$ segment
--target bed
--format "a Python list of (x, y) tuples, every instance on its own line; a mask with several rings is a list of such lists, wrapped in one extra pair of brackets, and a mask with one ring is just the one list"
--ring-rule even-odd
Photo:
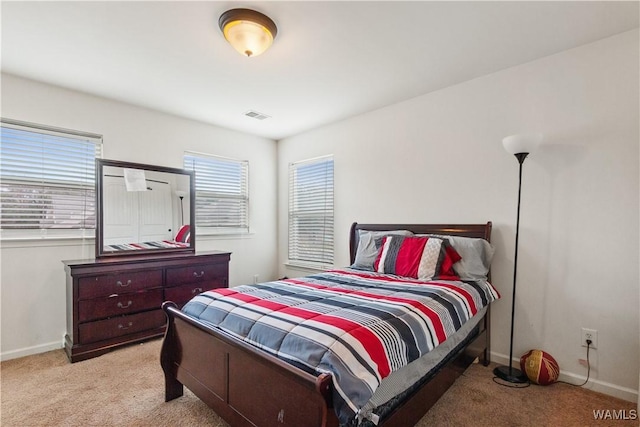
[[(165, 378), (165, 401), (182, 396), (185, 385), (232, 426), (317, 426), (362, 425), (406, 426), (415, 424), (469, 365), (477, 358), (486, 366), (489, 362), (489, 303), (500, 297), (487, 281), (492, 249), (489, 243), (492, 225), (488, 224), (442, 225), (416, 224), (353, 224), (350, 231), (351, 267), (293, 279), (284, 279), (266, 284), (206, 292), (196, 297), (181, 310), (169, 301), (162, 305), (169, 320), (160, 355)], [(354, 333), (345, 338), (334, 333), (335, 325), (316, 331), (324, 317), (338, 318), (344, 324), (362, 316), (366, 307), (366, 313), (385, 311), (385, 318), (392, 326), (385, 326), (377, 320), (365, 328), (360, 326), (353, 331), (378, 331), (377, 339), (363, 338)], [(417, 344), (408, 351), (386, 341), (390, 331), (410, 318), (420, 318), (415, 323), (430, 323), (429, 329), (408, 333)], [(480, 277), (448, 277), (461, 270), (473, 273), (474, 267), (466, 256), (470, 249), (458, 245), (463, 240), (484, 244), (483, 262), (487, 267)], [(437, 257), (424, 255), (429, 251), (421, 249), (422, 256), (419, 265), (405, 265), (395, 258), (399, 252), (408, 253), (413, 244), (438, 245)], [(408, 294), (417, 301), (442, 299), (444, 305), (433, 309), (405, 300)], [(377, 351), (356, 352), (364, 341), (372, 341), (380, 347)], [(292, 327), (289, 317), (306, 317), (299, 312), (313, 312), (313, 316)], [(258, 319), (277, 318), (277, 324), (257, 325)], [(274, 307), (291, 298), (295, 302), (283, 309)], [(271, 335), (274, 330), (292, 329), (281, 337)], [(221, 307), (232, 303), (233, 307), (226, 315), (221, 315)], [(315, 297), (333, 292), (328, 303)], [(292, 293), (295, 287), (305, 288), (302, 294)], [(294, 354), (292, 348), (303, 352), (304, 356)], [(235, 306), (242, 299), (248, 306)], [(404, 313), (395, 318), (387, 313)], [(346, 341), (350, 350), (343, 351)], [(346, 365), (334, 371), (331, 367)], [(357, 302), (361, 296), (367, 303)], [(437, 267), (430, 261), (437, 258)]]
[(190, 247), (190, 243), (185, 243), (174, 241), (164, 240), (159, 241), (141, 242), (119, 244), (105, 245), (103, 250), (105, 253), (121, 251), (141, 250), (156, 249), (188, 248)]

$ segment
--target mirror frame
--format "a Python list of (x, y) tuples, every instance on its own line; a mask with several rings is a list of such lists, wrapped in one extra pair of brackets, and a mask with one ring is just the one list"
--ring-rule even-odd
[[(176, 168), (121, 161), (106, 159), (96, 159), (96, 220), (95, 257), (98, 258), (142, 255), (146, 256), (158, 254), (159, 255), (166, 255), (169, 253), (195, 253), (196, 236), (195, 229), (195, 173), (189, 170)], [(104, 252), (104, 234), (103, 214), (104, 210), (103, 189), (103, 177), (104, 167), (116, 167), (136, 169), (174, 174), (185, 175), (189, 177), (189, 222), (191, 229), (190, 242), (190, 246), (186, 248), (169, 248), (126, 250), (110, 252)]]

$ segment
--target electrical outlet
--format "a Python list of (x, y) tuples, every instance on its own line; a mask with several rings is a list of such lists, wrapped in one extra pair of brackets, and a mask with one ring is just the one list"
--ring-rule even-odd
[(581, 344), (583, 347), (587, 347), (587, 345), (586, 341), (589, 340), (591, 341), (590, 348), (593, 349), (597, 349), (598, 342), (597, 339), (597, 330), (592, 329), (582, 328), (581, 335)]
[(257, 274), (255, 274), (253, 278), (254, 280), (254, 284), (258, 284), (259, 279), (259, 275)]

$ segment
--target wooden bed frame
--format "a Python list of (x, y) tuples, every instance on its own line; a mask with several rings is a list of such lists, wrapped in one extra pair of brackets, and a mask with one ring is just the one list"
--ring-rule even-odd
[[(315, 377), (263, 351), (238, 340), (220, 330), (213, 329), (201, 322), (185, 315), (171, 302), (165, 302), (162, 306), (168, 318), (168, 324), (161, 351), (161, 363), (165, 377), (165, 400), (170, 401), (183, 395), (183, 384), (232, 426), (293, 426), (339, 426), (331, 401), (331, 375), (325, 374)], [(489, 311), (487, 311), (476, 336), (441, 368), (436, 375), (414, 392), (391, 412), (380, 424), (386, 426), (413, 426), (478, 356), (485, 366), (489, 364)], [(446, 225), (408, 224), (353, 224), (350, 231), (350, 256), (353, 264), (358, 242), (357, 230), (385, 231), (403, 229), (419, 234), (445, 234), (490, 239), (492, 223), (484, 224), (456, 224)]]

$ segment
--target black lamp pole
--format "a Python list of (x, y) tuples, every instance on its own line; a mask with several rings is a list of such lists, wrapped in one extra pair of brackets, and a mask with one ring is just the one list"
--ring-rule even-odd
[(183, 200), (184, 196), (179, 196), (181, 208), (181, 225), (185, 224), (184, 223), (183, 216)]
[(517, 270), (518, 248), (520, 212), (521, 196), (522, 172), (522, 165), (529, 153), (516, 153), (515, 155), (519, 163), (519, 181), (518, 192), (517, 215), (516, 227), (515, 248), (514, 261), (513, 284), (513, 290), (511, 314), (511, 326), (510, 341), (509, 362), (509, 366), (499, 366), (494, 369), (494, 374), (499, 378), (505, 381), (513, 383), (526, 383), (528, 380), (521, 370), (512, 367), (513, 353), (514, 320), (515, 310), (516, 288)]

